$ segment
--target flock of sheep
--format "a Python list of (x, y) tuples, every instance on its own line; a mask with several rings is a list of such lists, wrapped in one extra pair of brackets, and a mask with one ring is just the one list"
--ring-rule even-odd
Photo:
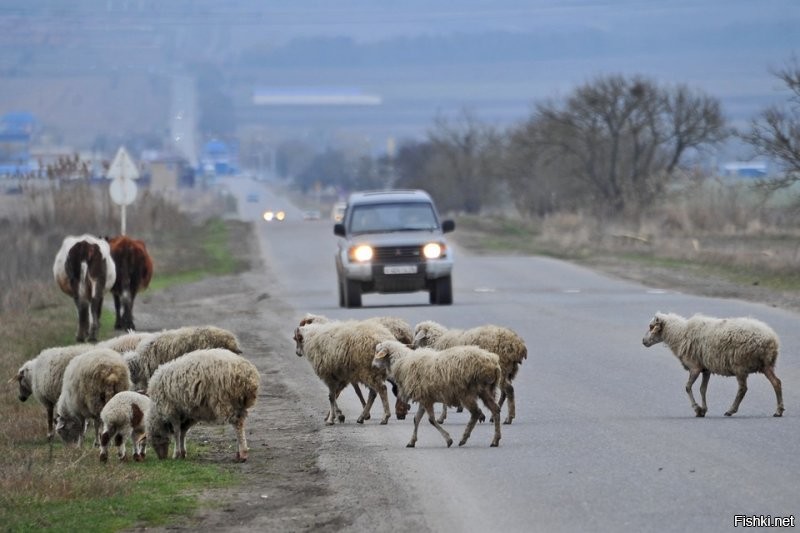
[(212, 326), (193, 326), (153, 333), (131, 332), (103, 342), (45, 349), (36, 357), (24, 363), (12, 381), (18, 382), (20, 401), (33, 396), (46, 408), (49, 440), (57, 433), (65, 443), (82, 444), (88, 421), (94, 423), (96, 445), (100, 445), (100, 459), (107, 460), (109, 442), (115, 442), (120, 460), (126, 460), (125, 440), (132, 439), (134, 461), (144, 460), (147, 442), (161, 459), (167, 458), (170, 439), (175, 438), (174, 458), (184, 458), (186, 432), (197, 422), (230, 423), (235, 429), (238, 442), (236, 458), (240, 462), (248, 459), (244, 425), (248, 411), (255, 403), (260, 385), (260, 374), (254, 365), (242, 356), (238, 340), (231, 331)]
[[(109, 443), (115, 442), (120, 460), (126, 460), (125, 440), (132, 439), (134, 461), (144, 460), (147, 442), (161, 459), (167, 458), (170, 439), (174, 439), (174, 458), (186, 457), (185, 434), (196, 422), (229, 423), (234, 427), (238, 444), (236, 461), (246, 461), (248, 453), (244, 422), (258, 395), (261, 377), (255, 366), (241, 355), (240, 343), (232, 332), (213, 326), (194, 326), (151, 333), (131, 332), (103, 342), (46, 349), (23, 365), (12, 380), (18, 383), (21, 402), (33, 395), (47, 410), (48, 440), (56, 433), (66, 442), (81, 445), (89, 421), (93, 422), (101, 460), (107, 460)], [(420, 421), (425, 414), (450, 447), (454, 441), (443, 427), (447, 407), (465, 408), (471, 415), (458, 446), (466, 444), (477, 422), (486, 420), (477, 400), (487, 407), (494, 431), (490, 446), (497, 447), (501, 438), (501, 407), (508, 402), (505, 424), (511, 424), (516, 415), (513, 381), (528, 353), (524, 340), (511, 329), (490, 324), (466, 330), (449, 329), (433, 321), (420, 322), (414, 327), (396, 317), (375, 317), (362, 320), (334, 320), (308, 313), (294, 330), (297, 356), (306, 356), (316, 374), (328, 388), (329, 408), (324, 420), (329, 426), (346, 419), (336, 400), (345, 388), (352, 385), (364, 405), (356, 423), (367, 421), (374, 401), (379, 395), (384, 410), (379, 424), (386, 424), (391, 415), (386, 383), (390, 384), (396, 397), (395, 412), (399, 420), (404, 418), (412, 401), (418, 404), (412, 436), (407, 446), (415, 447)], [(774, 388), (777, 401), (776, 418), (784, 413), (781, 382), (774, 373), (780, 344), (776, 333), (764, 323), (750, 318), (721, 319), (699, 315), (687, 318), (674, 314), (656, 313), (642, 342), (648, 347), (663, 341), (690, 373), (686, 388), (695, 415), (702, 418), (707, 412), (706, 391), (711, 374), (737, 377), (739, 389), (726, 417), (736, 413), (747, 389), (747, 376), (752, 373), (763, 373)], [(697, 405), (691, 388), (701, 374), (701, 405)], [(443, 404), (442, 414), (437, 420), (433, 404)], [(363, 398), (360, 385), (368, 387), (367, 400)]]

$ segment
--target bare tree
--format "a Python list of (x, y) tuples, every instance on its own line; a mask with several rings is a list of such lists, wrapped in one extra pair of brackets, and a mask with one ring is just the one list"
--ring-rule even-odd
[(553, 173), (560, 175), (562, 180), (577, 180), (583, 188), (575, 193), (581, 195), (584, 204), (590, 204), (603, 211), (616, 213), (633, 211), (649, 204), (664, 188), (687, 151), (722, 141), (727, 134), (719, 104), (715, 99), (681, 85), (672, 89), (660, 87), (652, 81), (636, 76), (631, 78), (615, 75), (600, 78), (579, 88), (561, 104), (552, 101), (538, 105), (532, 119), (536, 124), (534, 130), (540, 133), (536, 141), (540, 160)]
[(800, 180), (800, 62), (797, 57), (793, 56), (784, 67), (775, 71), (774, 75), (781, 80), (790, 92), (788, 104), (782, 106), (774, 105), (767, 108), (761, 112), (759, 116), (752, 121), (748, 132), (742, 135), (743, 139), (755, 148), (757, 153), (778, 161), (783, 165), (785, 173), (781, 178), (770, 180), (769, 186), (776, 189), (787, 187)]

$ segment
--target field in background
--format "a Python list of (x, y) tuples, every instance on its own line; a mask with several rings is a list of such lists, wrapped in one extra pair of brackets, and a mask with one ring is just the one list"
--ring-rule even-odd
[[(102, 465), (89, 437), (83, 449), (65, 447), (59, 439), (47, 443), (44, 410), (33, 398), (23, 403), (18, 400), (16, 384), (6, 383), (0, 402), (0, 525), (7, 531), (112, 531), (134, 526), (163, 524), (175, 516), (188, 515), (196, 506), (200, 490), (235, 484), (235, 474), (227, 468), (203, 461), (203, 456), (214, 452), (202, 444), (190, 443), (190, 453), (197, 461), (156, 461), (152, 452), (145, 463), (119, 464), (114, 458)], [(16, 374), (20, 365), (46, 347), (73, 344), (76, 322), (74, 303), (58, 290), (52, 277), (52, 261), (64, 235), (71, 233), (117, 234), (119, 210), (85, 183), (75, 186), (14, 197), (15, 216), (0, 221), (0, 282), (3, 289), (0, 304), (0, 374), (3, 383)], [(249, 267), (234, 244), (247, 242), (251, 226), (235, 221), (223, 221), (217, 217), (224, 209), (213, 198), (200, 203), (202, 208), (189, 214), (162, 197), (144, 196), (129, 210), (128, 234), (145, 240), (156, 265), (151, 291), (158, 291), (171, 284), (240, 271)], [(113, 336), (113, 313), (107, 306), (101, 320), (100, 339)]]
[(800, 212), (793, 191), (767, 195), (743, 183), (731, 184), (709, 182), (688, 186), (674, 191), (640, 220), (600, 220), (584, 214), (562, 213), (534, 220), (496, 213), (490, 216), (456, 216), (457, 226), (452, 238), (461, 245), (476, 253), (525, 253), (546, 255), (575, 261), (639, 281), (691, 290), (697, 293), (769, 301), (800, 310), (800, 235)]

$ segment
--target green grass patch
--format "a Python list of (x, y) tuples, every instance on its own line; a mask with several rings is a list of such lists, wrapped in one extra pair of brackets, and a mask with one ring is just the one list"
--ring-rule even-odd
[[(90, 450), (87, 443), (87, 454), (75, 469), (61, 465), (49, 466), (51, 475), (63, 474), (62, 485), (70, 485), (78, 494), (49, 495), (35, 490), (24, 490), (5, 499), (8, 504), (0, 508), (0, 520), (5, 530), (22, 532), (63, 531), (106, 532), (138, 526), (153, 526), (165, 524), (177, 517), (188, 516), (198, 508), (198, 491), (229, 486), (236, 482), (233, 473), (218, 465), (200, 464), (184, 460), (158, 460), (151, 456), (143, 463), (116, 463), (112, 456), (108, 465), (99, 463), (96, 450)], [(92, 480), (100, 489), (81, 489), (86, 480)], [(116, 484), (99, 478), (117, 477)], [(97, 494), (106, 490), (108, 494)]]

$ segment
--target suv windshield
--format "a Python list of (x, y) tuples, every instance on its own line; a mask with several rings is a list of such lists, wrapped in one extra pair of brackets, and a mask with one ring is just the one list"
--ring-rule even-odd
[(439, 228), (432, 205), (427, 202), (405, 202), (403, 203), (389, 203), (356, 205), (352, 206), (352, 214), (350, 218), (350, 232), (354, 234), (400, 231), (429, 231)]

